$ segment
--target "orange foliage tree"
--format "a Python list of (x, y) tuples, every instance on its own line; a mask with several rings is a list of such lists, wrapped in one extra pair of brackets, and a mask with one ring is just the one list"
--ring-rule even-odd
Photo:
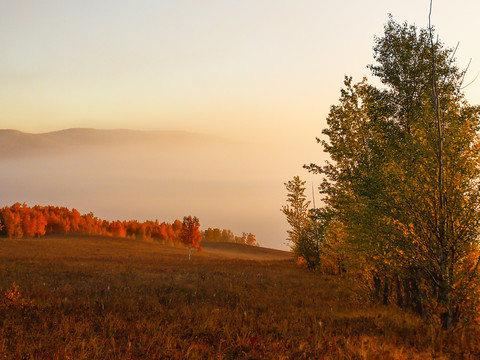
[(199, 228), (200, 227), (199, 218), (190, 216), (184, 216), (182, 226), (180, 233), (180, 239), (182, 243), (188, 246), (189, 261), (191, 256), (191, 247), (197, 248), (201, 248), (199, 244), (202, 238)]
[(117, 237), (147, 240), (156, 240), (169, 245), (174, 246), (185, 243), (190, 248), (199, 248), (200, 241), (219, 241), (240, 243), (259, 246), (254, 235), (250, 233), (243, 233), (243, 237), (235, 236), (231, 230), (209, 229), (204, 232), (200, 232), (198, 218), (189, 216), (184, 218), (183, 223), (178, 219), (171, 223), (147, 220), (142, 223), (136, 220), (120, 221), (108, 221), (95, 217), (93, 213), (81, 214), (75, 209), (69, 209), (65, 207), (35, 205), (31, 208), (25, 204), (16, 203), (11, 206), (0, 207), (0, 235), (7, 236), (11, 238), (38, 237), (50, 234), (74, 234), (112, 236)]
[(243, 239), (245, 244), (251, 246), (259, 246), (259, 245), (256, 239), (254, 234), (250, 233), (245, 233), (244, 231), (242, 238)]
[(13, 206), (0, 209), (0, 216), (5, 227), (0, 227), (0, 230), (2, 230), (10, 237), (20, 238), (24, 236), (31, 237), (45, 235), (45, 227), (47, 223), (46, 219), (42, 212), (35, 208), (30, 208), (25, 204), (15, 203)]
[(180, 243), (180, 234), (182, 227), (182, 222), (177, 220), (172, 224), (156, 221), (137, 222), (137, 220), (123, 221), (110, 221), (99, 219), (91, 213), (82, 215), (75, 209), (71, 210), (65, 207), (47, 206), (39, 206), (29, 207), (25, 204), (16, 203), (11, 206), (7, 206), (0, 209), (0, 234), (13, 238), (41, 236), (48, 234), (81, 234), (136, 238), (147, 240), (155, 239), (173, 245)]

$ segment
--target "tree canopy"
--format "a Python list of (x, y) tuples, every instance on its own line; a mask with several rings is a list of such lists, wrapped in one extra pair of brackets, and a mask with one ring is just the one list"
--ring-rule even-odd
[(202, 240), (202, 236), (199, 229), (200, 225), (198, 217), (184, 216), (182, 226), (180, 234), (180, 238), (183, 244), (187, 246), (189, 251), (189, 261), (191, 254), (191, 248), (200, 248), (200, 241)]
[(324, 176), (320, 189), (326, 206), (341, 224), (356, 255), (363, 257), (368, 267), (375, 293), (385, 292), (384, 299), (396, 295), (398, 303), (414, 309), (424, 315), (428, 312), (437, 316), (444, 328), (448, 328), (476, 311), (478, 290), (480, 196), (480, 145), (478, 134), (480, 123), (480, 108), (468, 103), (462, 91), (465, 72), (457, 67), (453, 49), (444, 46), (435, 36), (433, 28), (419, 29), (413, 25), (396, 23), (391, 16), (384, 29), (384, 36), (375, 38), (374, 54), (375, 64), (369, 65), (373, 76), (379, 79), (383, 86), (373, 86), (366, 78), (356, 84), (351, 77), (346, 77), (338, 104), (331, 106), (321, 142), (331, 160), (322, 165), (312, 164), (306, 166), (310, 171)]

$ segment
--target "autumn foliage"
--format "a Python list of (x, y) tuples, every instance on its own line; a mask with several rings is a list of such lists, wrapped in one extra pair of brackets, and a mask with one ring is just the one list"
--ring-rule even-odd
[(145, 240), (158, 240), (170, 245), (180, 244), (180, 233), (182, 229), (182, 221), (176, 220), (171, 224), (163, 222), (148, 220), (142, 223), (136, 220), (124, 221), (110, 221), (99, 219), (91, 213), (82, 215), (75, 209), (71, 210), (65, 207), (47, 206), (39, 206), (29, 207), (25, 204), (17, 203), (9, 207), (7, 206), (0, 209), (0, 221), (2, 225), (0, 233), (11, 238), (34, 237), (39, 237), (49, 234), (72, 234), (112, 236), (126, 238), (137, 238)]
[[(381, 88), (369, 83), (367, 78), (355, 84), (351, 77), (346, 77), (338, 104), (332, 106), (326, 120), (328, 126), (322, 131), (324, 138), (319, 140), (330, 159), (321, 163), (304, 166), (311, 172), (323, 176), (319, 188), (323, 198), (323, 211), (329, 217), (314, 217), (314, 225), (319, 231), (312, 233), (320, 245), (318, 258), (321, 269), (330, 273), (351, 274), (371, 290), (372, 298), (386, 305), (393, 303), (406, 310), (415, 312), (432, 325), (448, 331), (466, 324), (474, 326), (480, 312), (480, 140), (480, 107), (470, 105), (462, 92), (465, 73), (455, 63), (455, 49), (446, 48), (434, 35), (433, 28), (421, 29), (407, 23), (396, 24), (391, 17), (385, 27), (384, 37), (376, 37), (374, 51), (375, 64), (369, 66), (374, 77), (383, 84)], [(296, 190), (287, 182), (289, 208), (285, 212), (292, 228), (293, 239), (303, 245), (311, 243), (312, 236), (297, 236), (296, 225), (308, 235), (308, 227), (304, 224), (307, 212), (302, 181)], [(295, 208), (294, 194), (301, 200)]]
[(233, 243), (244, 244), (252, 246), (259, 246), (254, 234), (250, 233), (243, 232), (241, 237), (234, 234), (231, 230), (227, 229), (212, 228), (208, 228), (208, 229), (202, 232), (202, 241), (209, 242), (229, 242)]
[[(81, 215), (75, 208), (71, 210), (65, 207), (47, 206), (38, 206), (30, 207), (25, 204), (16, 203), (11, 206), (0, 208), (0, 234), (11, 238), (34, 237), (39, 237), (50, 234), (71, 234), (111, 236), (125, 238), (135, 238), (145, 240), (156, 240), (168, 245), (175, 245), (186, 244), (180, 239), (184, 225), (181, 220), (175, 220), (172, 224), (163, 222), (149, 220), (142, 222), (136, 220), (122, 221), (118, 220), (112, 221), (103, 220), (90, 213)], [(250, 233), (245, 233), (241, 236), (235, 236), (230, 229), (213, 229), (209, 228), (202, 232), (198, 229), (198, 234), (195, 234), (191, 247), (196, 247), (202, 241), (212, 242), (217, 241), (233, 242), (258, 246), (255, 236)]]
[(185, 216), (183, 220), (182, 227), (180, 234), (180, 239), (183, 244), (189, 248), (189, 260), (190, 258), (190, 250), (192, 247), (201, 249), (199, 244), (202, 239), (202, 237), (199, 229), (200, 225), (198, 218), (190, 216)]

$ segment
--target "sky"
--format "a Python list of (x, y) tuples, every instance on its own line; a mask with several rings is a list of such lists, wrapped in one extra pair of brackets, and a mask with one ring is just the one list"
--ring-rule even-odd
[[(154, 129), (159, 130), (185, 130), (260, 141), (291, 142), (300, 145), (313, 140), (324, 126), (329, 107), (337, 101), (344, 74), (358, 79), (370, 73), (365, 65), (372, 63), (374, 35), (381, 35), (389, 12), (398, 21), (408, 21), (424, 27), (428, 22), (429, 0), (386, 1), (382, 0), (350, 1), (265, 1), (253, 0), (231, 1), (87, 0), (79, 1), (57, 0), (0, 0), (0, 119), (2, 128), (13, 128), (29, 132), (43, 132), (74, 127)], [(453, 47), (460, 41), (457, 57), (462, 67), (472, 58), (469, 75), (473, 78), (480, 69), (480, 50), (477, 46), (479, 3), (471, 0), (447, 1), (434, 2), (432, 21), (444, 42)], [(471, 86), (467, 93), (471, 102), (480, 102), (480, 81)]]
[[(373, 62), (374, 35), (381, 36), (390, 12), (397, 22), (407, 21), (421, 27), (428, 26), (429, 0), (303, 1), (215, 0), (138, 0), (134, 1), (114, 0), (0, 0), (0, 128), (36, 133), (81, 127), (104, 129), (177, 130), (209, 134), (278, 148), (283, 157), (287, 152), (290, 158), (279, 172), (279, 184), (298, 174), (314, 182), (301, 167), (305, 163), (322, 161), (325, 157), (315, 139), (326, 125), (325, 119), (331, 106), (337, 102), (345, 74), (357, 80), (370, 75), (367, 65)], [(466, 78), (468, 84), (480, 71), (480, 48), (478, 44), (480, 2), (471, 0), (437, 1), (433, 5), (432, 21), (442, 41), (451, 48), (459, 44), (456, 56), (462, 69), (472, 59)], [(480, 78), (464, 90), (471, 104), (480, 104)], [(274, 203), (269, 211), (279, 212), (280, 204)]]

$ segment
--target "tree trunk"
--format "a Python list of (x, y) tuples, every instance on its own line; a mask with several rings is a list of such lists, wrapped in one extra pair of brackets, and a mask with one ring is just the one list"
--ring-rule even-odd
[(379, 301), (380, 300), (381, 282), (378, 276), (376, 275), (375, 274), (373, 278), (374, 284), (374, 296), (375, 300)]
[(412, 307), (412, 293), (410, 280), (408, 278), (403, 280), (404, 301), (404, 308), (409, 309), (413, 308)]
[(440, 111), (439, 98), (437, 86), (436, 63), (436, 57), (433, 39), (432, 27), (430, 22), (430, 18), (432, 10), (432, 0), (430, 0), (429, 26), (431, 46), (432, 62), (432, 94), (436, 120), (437, 130), (437, 144), (438, 180), (439, 211), (438, 220), (438, 237), (440, 248), (439, 261), (440, 259), (440, 279), (438, 289), (438, 299), (440, 304), (444, 306), (445, 310), (441, 315), (442, 323), (442, 328), (450, 330), (452, 326), (452, 311), (450, 282), (450, 278), (448, 272), (447, 239), (445, 232), (445, 222), (446, 224), (445, 207), (444, 178), (443, 147), (443, 131), (440, 116)]
[(441, 314), (441, 318), (442, 328), (445, 330), (451, 330), (453, 323), (453, 314), (451, 300), (451, 295), (449, 287), (449, 281), (442, 276), (442, 279), (440, 279), (438, 291), (438, 299), (440, 303), (444, 306), (444, 310)]
[(417, 276), (411, 280), (411, 288), (413, 304), (413, 310), (423, 317), (424, 319), (426, 315), (424, 307), (425, 294), (421, 288), (420, 284), (418, 280), (418, 276)]
[(396, 284), (397, 300), (397, 304), (399, 307), (403, 307), (404, 305), (403, 293), (402, 288), (402, 283), (400, 278), (397, 274), (395, 278)]
[(390, 285), (389, 279), (386, 277), (385, 276), (383, 291), (383, 305), (388, 305), (389, 303)]

